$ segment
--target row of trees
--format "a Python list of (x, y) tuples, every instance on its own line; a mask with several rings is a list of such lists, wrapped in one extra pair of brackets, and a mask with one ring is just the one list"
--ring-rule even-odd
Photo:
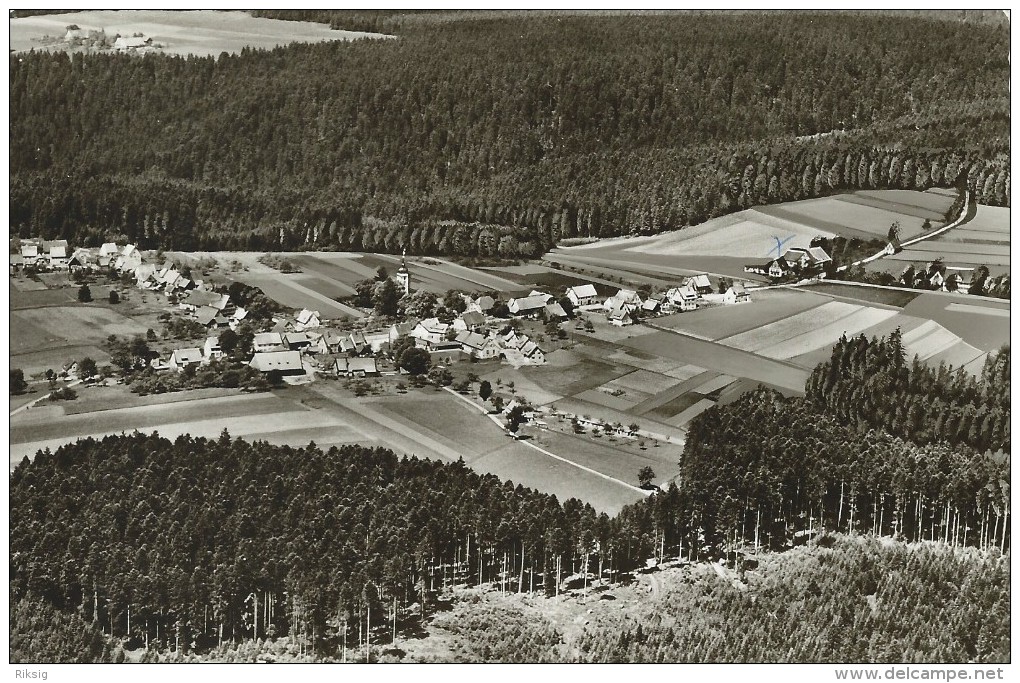
[(907, 363), (901, 332), (897, 327), (887, 338), (869, 339), (863, 334), (849, 339), (844, 335), (835, 343), (830, 359), (814, 369), (806, 385), (807, 399), (847, 424), (864, 427), (880, 427), (918, 444), (943, 442), (953, 445), (964, 445), (979, 451), (1010, 451), (1010, 350), (1008, 345), (987, 356), (979, 379), (962, 368), (953, 369), (942, 363), (936, 368), (915, 359)]
[(63, 236), (81, 244), (97, 244), (115, 232), (146, 248), (290, 250), (303, 247), (511, 258), (535, 256), (566, 237), (615, 235), (678, 228), (756, 204), (802, 199), (854, 188), (968, 186), (982, 203), (1009, 203), (1008, 40), (1003, 28), (874, 16), (774, 13), (763, 15), (570, 16), (504, 15), (488, 20), (422, 22), (399, 39), (327, 43), (204, 58), (164, 56), (27, 54), (11, 63), (11, 223), (20, 234)]

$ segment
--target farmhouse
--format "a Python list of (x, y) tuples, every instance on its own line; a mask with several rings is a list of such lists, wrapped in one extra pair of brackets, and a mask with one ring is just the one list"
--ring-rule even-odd
[(181, 373), (186, 367), (199, 365), (203, 359), (203, 355), (200, 349), (192, 347), (193, 348), (178, 349), (174, 350), (171, 355), (168, 363), (169, 367)]
[(312, 341), (306, 333), (302, 332), (288, 332), (283, 335), (283, 340), (285, 345), (289, 350), (298, 351), (305, 349), (311, 346)]
[(548, 320), (557, 321), (565, 320), (569, 317), (559, 302), (553, 301), (545, 306), (545, 310), (546, 316)]
[(544, 354), (540, 348), (533, 342), (529, 340), (522, 345), (519, 350), (520, 354), (527, 360), (533, 363), (540, 364), (545, 362)]
[(132, 272), (142, 263), (142, 255), (134, 245), (128, 244), (122, 250), (120, 256), (116, 259), (114, 268), (121, 272), (127, 271)]
[(39, 256), (39, 247), (34, 244), (26, 244), (21, 246), (21, 256), (23, 257), (25, 265), (35, 265)]
[(625, 308), (627, 313), (629, 313), (641, 307), (642, 303), (642, 299), (634, 290), (620, 289), (614, 296), (609, 298), (604, 302), (603, 306), (607, 313), (612, 313), (615, 309)]
[(506, 348), (517, 349), (529, 338), (517, 334), (516, 331), (511, 329), (508, 333), (503, 336), (501, 341), (503, 346)]
[(579, 308), (583, 306), (597, 305), (597, 294), (595, 286), (591, 284), (586, 284), (577, 286), (569, 287), (566, 292), (567, 297), (575, 308)]
[(619, 304), (607, 312), (607, 318), (610, 323), (619, 326), (624, 326), (633, 324), (633, 318), (630, 316), (633, 309), (625, 304)]
[(737, 283), (732, 285), (727, 291), (724, 296), (724, 303), (729, 304), (747, 303), (751, 301), (750, 295), (746, 290), (742, 284)]
[(446, 341), (446, 335), (451, 326), (441, 322), (436, 318), (429, 318), (418, 323), (409, 335), (416, 338), (416, 345), (421, 348), (427, 348), (432, 349)]
[(141, 287), (149, 280), (150, 280), (156, 271), (155, 265), (143, 263), (139, 267), (135, 269), (135, 276), (136, 284)]
[(659, 311), (663, 300), (656, 298), (649, 298), (643, 302), (641, 310), (647, 313), (655, 313)]
[(311, 311), (307, 309), (302, 309), (297, 316), (294, 326), (293, 326), (296, 331), (302, 331), (319, 327), (321, 324), (318, 311)]
[(831, 262), (831, 257), (820, 247), (812, 247), (808, 248), (788, 248), (781, 257), (799, 273), (803, 273), (821, 270), (825, 263)]
[(455, 341), (460, 344), (463, 351), (470, 356), (479, 359), (484, 359), (498, 357), (502, 350), (497, 340), (492, 337), (487, 337), (475, 332), (464, 331), (457, 335)]
[(196, 310), (202, 307), (210, 307), (222, 312), (228, 308), (230, 300), (228, 294), (221, 294), (207, 290), (202, 290), (196, 289), (190, 291), (185, 298), (180, 304), (181, 307), (190, 310)]
[(208, 337), (205, 342), (202, 352), (204, 359), (207, 363), (212, 360), (217, 360), (222, 358), (224, 354), (221, 348), (217, 337)]
[(379, 373), (375, 357), (356, 357), (352, 358), (344, 357), (340, 357), (335, 360), (334, 367), (335, 373), (340, 376), (355, 377), (377, 376)]
[(713, 289), (707, 274), (700, 274), (695, 276), (690, 277), (685, 280), (684, 285), (691, 287), (701, 295), (712, 293)]
[(67, 246), (50, 246), (49, 253), (49, 266), (52, 268), (67, 268), (68, 266)]
[(257, 353), (265, 353), (284, 350), (284, 342), (281, 334), (274, 332), (267, 332), (255, 334), (253, 340), (253, 350)]
[(218, 310), (209, 306), (205, 306), (195, 311), (194, 318), (200, 324), (208, 328), (215, 327), (224, 327), (228, 326), (229, 322), (225, 317), (221, 316)]
[(9, 262), (9, 269), (11, 274), (14, 274), (24, 267), (25, 262), (24, 257), (19, 254), (11, 254)]
[(152, 40), (142, 35), (136, 35), (134, 36), (118, 36), (114, 42), (113, 49), (121, 51), (129, 51), (136, 50), (147, 47), (151, 45)]
[(692, 285), (686, 285), (682, 287), (674, 287), (667, 291), (666, 296), (666, 300), (668, 303), (682, 311), (688, 311), (695, 310), (700, 296), (696, 288)]
[(346, 337), (334, 329), (326, 329), (320, 336), (314, 346), (316, 352), (324, 354), (332, 354), (340, 352), (341, 343)]
[(467, 311), (454, 320), (452, 325), (455, 330), (460, 331), (474, 331), (484, 325), (486, 318), (482, 313), (475, 311)]
[(536, 316), (545, 309), (549, 296), (539, 293), (520, 298), (513, 298), (509, 300), (508, 307), (510, 314), (515, 316), (532, 317)]
[(388, 335), (388, 339), (390, 343), (397, 341), (400, 337), (408, 335), (412, 333), (418, 324), (417, 321), (408, 321), (401, 323), (397, 323), (390, 326)]
[(299, 351), (290, 351), (279, 351), (258, 353), (254, 354), (249, 366), (260, 372), (266, 373), (275, 371), (285, 375), (292, 375), (305, 374)]
[(362, 331), (356, 331), (341, 339), (340, 350), (345, 353), (360, 354), (369, 345)]
[(116, 243), (112, 242), (104, 243), (100, 248), (99, 256), (108, 258), (113, 257), (119, 254), (120, 250)]

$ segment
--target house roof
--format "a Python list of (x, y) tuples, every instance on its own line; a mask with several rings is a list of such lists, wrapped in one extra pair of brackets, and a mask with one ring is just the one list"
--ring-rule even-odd
[(661, 302), (659, 299), (649, 298), (642, 305), (642, 310), (653, 311), (660, 306)]
[(42, 245), (42, 250), (47, 253), (51, 252), (54, 247), (61, 247), (66, 250), (69, 245), (68, 241), (65, 239), (59, 239), (55, 240), (43, 240)]
[(105, 243), (101, 246), (100, 251), (101, 255), (107, 256), (120, 252), (115, 242), (108, 242), (110, 243)]
[(484, 315), (476, 311), (470, 311), (463, 313), (461, 317), (465, 324), (471, 326), (475, 326), (484, 324), (486, 319)]
[(336, 358), (335, 364), (337, 372), (356, 372), (361, 371), (374, 373), (377, 372), (376, 358), (372, 357), (356, 357), (352, 358), (344, 357)]
[(640, 298), (636, 291), (625, 289), (620, 289), (614, 296), (613, 298), (624, 303), (640, 303)]
[(545, 308), (548, 315), (558, 317), (567, 317), (566, 311), (563, 308), (558, 302), (553, 301), (552, 303), (548, 304)]
[(67, 258), (67, 248), (64, 246), (52, 246), (49, 251), (50, 258)]
[(441, 322), (436, 318), (429, 318), (419, 322), (418, 326), (422, 327), (426, 332), (433, 334), (445, 334), (450, 325)]
[(691, 284), (698, 288), (711, 288), (711, 284), (707, 274), (701, 274), (688, 278), (685, 284)]
[(201, 325), (208, 325), (213, 322), (213, 321), (219, 313), (217, 309), (207, 306), (203, 306), (195, 311), (195, 318)]
[(515, 308), (519, 311), (529, 311), (544, 308), (547, 300), (546, 295), (530, 295), (526, 297), (511, 299), (509, 305), (511, 309)]
[(276, 351), (272, 352), (256, 352), (248, 365), (261, 372), (266, 372), (274, 370), (285, 371), (302, 369), (301, 356), (298, 351)]
[(204, 345), (204, 349), (208, 351), (208, 350), (212, 349), (219, 350), (221, 346), (217, 337), (207, 337)]
[(309, 336), (302, 332), (290, 332), (283, 335), (285, 342), (289, 345), (305, 343), (311, 343)]
[(37, 245), (22, 245), (21, 249), (21, 253), (23, 257), (34, 257), (38, 256), (39, 250)]
[(747, 293), (743, 285), (739, 283), (736, 283), (731, 286), (728, 291), (732, 291), (737, 296), (743, 295)]
[(568, 297), (572, 292), (576, 298), (581, 299), (595, 297), (598, 295), (595, 286), (592, 284), (585, 284), (568, 288), (567, 293)]
[(313, 311), (306, 309), (302, 309), (297, 316), (297, 323), (305, 325), (318, 319), (319, 315), (317, 311)]
[(465, 331), (458, 334), (455, 340), (463, 346), (479, 349), (483, 347), (486, 342), (486, 337), (483, 335), (478, 333), (467, 331)]
[(12, 265), (20, 265), (24, 264), (24, 257), (20, 254), (14, 254), (9, 256), (10, 260), (9, 263)]
[(172, 358), (176, 359), (176, 363), (194, 363), (202, 361), (202, 354), (201, 349), (193, 347), (189, 348), (175, 349), (172, 354)]
[(363, 345), (368, 343), (365, 337), (364, 332), (360, 330), (357, 330), (350, 333), (349, 338), (356, 344)]
[[(226, 307), (229, 302), (229, 295), (221, 294), (207, 290), (199, 290), (197, 289), (190, 292), (185, 300), (187, 304), (198, 306), (210, 306), (220, 310)], [(174, 279), (180, 275), (177, 273)]]
[(609, 311), (608, 317), (610, 319), (622, 319), (627, 316), (628, 312), (626, 308), (622, 304), (618, 304)]
[(533, 342), (529, 341), (520, 347), (520, 352), (526, 357), (531, 357), (542, 350)]
[(276, 332), (264, 332), (255, 334), (253, 338), (253, 343), (258, 346), (279, 345), (283, 345), (283, 340), (281, 334)]
[(389, 328), (399, 336), (407, 334), (414, 330), (417, 325), (417, 322), (409, 322), (397, 323), (393, 325)]

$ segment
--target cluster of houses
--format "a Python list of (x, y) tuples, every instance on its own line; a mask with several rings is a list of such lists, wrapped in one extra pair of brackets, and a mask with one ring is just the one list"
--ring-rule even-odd
[[(634, 323), (634, 313), (651, 314), (668, 313), (696, 310), (707, 294), (711, 295), (714, 290), (707, 274), (698, 274), (684, 279), (680, 286), (670, 288), (663, 294), (642, 299), (636, 290), (620, 289), (612, 296), (600, 302), (594, 285), (588, 284), (571, 287), (567, 289), (566, 295), (576, 310), (587, 311), (602, 311), (612, 325), (624, 326)], [(750, 302), (750, 295), (742, 285), (738, 283), (731, 285), (721, 298), (722, 303), (729, 304)]]
[(971, 268), (948, 267), (939, 260), (929, 262), (924, 268), (916, 268), (911, 264), (905, 267), (901, 273), (899, 279), (902, 284), (912, 288), (919, 289), (954, 292), (959, 290), (965, 282), (960, 272), (971, 272)]
[(20, 240), (20, 252), (10, 254), (9, 273), (13, 275), (28, 267), (38, 270), (65, 270), (69, 267), (68, 241), (63, 239), (53, 240), (44, 240), (40, 238), (28, 238)]
[(773, 280), (800, 279), (814, 277), (822, 273), (832, 260), (823, 248), (815, 246), (806, 248), (792, 247), (787, 249), (779, 256), (763, 264), (744, 265), (744, 271), (766, 276)]

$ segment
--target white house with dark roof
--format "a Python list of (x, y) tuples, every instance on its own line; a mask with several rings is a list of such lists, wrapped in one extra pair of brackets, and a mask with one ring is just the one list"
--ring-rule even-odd
[(295, 320), (294, 329), (299, 332), (304, 330), (313, 329), (321, 326), (321, 323), (318, 311), (313, 311), (306, 309), (302, 309), (297, 316)]
[(67, 268), (69, 259), (66, 246), (55, 245), (50, 247), (48, 257), (50, 268), (59, 269)]

